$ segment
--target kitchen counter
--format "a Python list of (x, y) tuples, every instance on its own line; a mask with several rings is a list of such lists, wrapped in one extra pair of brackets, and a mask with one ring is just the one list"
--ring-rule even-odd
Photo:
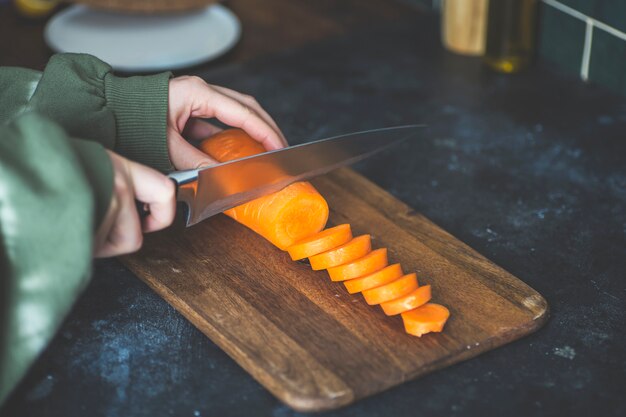
[[(488, 72), (478, 60), (451, 55), (440, 48), (437, 17), (398, 5), (394, 17), (376, 20), (283, 49), (191, 70), (211, 82), (251, 93), (270, 111), (293, 143), (356, 130), (418, 122), (430, 125), (425, 139), (403, 144), (357, 165), (357, 170), (469, 245), (543, 294), (550, 304), (551, 318), (542, 330), (526, 338), (323, 416), (509, 415), (625, 416), (626, 358), (624, 327), (626, 312), (626, 100), (603, 89), (558, 75), (542, 63), (515, 77)], [(300, 416), (276, 400), (214, 344), (115, 260), (96, 262), (93, 280), (54, 340), (1, 411), (2, 416), (99, 416)], [(324, 13), (343, 16), (345, 8), (328, 6)]]

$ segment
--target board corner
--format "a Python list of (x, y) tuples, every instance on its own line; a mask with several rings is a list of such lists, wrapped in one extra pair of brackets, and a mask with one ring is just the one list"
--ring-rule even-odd
[(290, 392), (284, 392), (276, 396), (285, 404), (297, 412), (308, 413), (321, 412), (334, 410), (350, 404), (356, 399), (353, 391), (349, 389), (339, 392), (332, 392), (309, 394)]

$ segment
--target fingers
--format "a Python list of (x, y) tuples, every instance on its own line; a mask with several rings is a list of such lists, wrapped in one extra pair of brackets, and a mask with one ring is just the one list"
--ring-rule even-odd
[(222, 129), (216, 126), (201, 119), (190, 119), (185, 127), (183, 136), (188, 139), (195, 141), (201, 140), (211, 136), (222, 131)]
[[(169, 118), (178, 126), (182, 120), (187, 121), (191, 118), (208, 118), (215, 117), (225, 124), (243, 129), (253, 138), (263, 144), (266, 149), (272, 150), (281, 148), (285, 146), (285, 140), (275, 123), (255, 101), (247, 96), (237, 97), (230, 89), (222, 90), (206, 83), (198, 77), (187, 77), (170, 81), (170, 112), (174, 113)], [(181, 116), (189, 107), (191, 112), (187, 117)], [(189, 100), (193, 101), (191, 106), (187, 105)]]
[(133, 252), (139, 249), (143, 241), (143, 237), (141, 231), (141, 225), (137, 211), (134, 202), (134, 195), (130, 178), (126, 165), (125, 159), (113, 153), (109, 152), (111, 157), (114, 171), (114, 184), (113, 191), (116, 209), (112, 212), (107, 213), (107, 217), (112, 215), (111, 219), (105, 219), (102, 225), (110, 225), (109, 229), (102, 232), (106, 235), (103, 244), (95, 247), (94, 255), (97, 257), (110, 257)]
[(114, 222), (113, 226), (109, 232), (105, 244), (98, 254), (101, 257), (111, 257), (134, 252), (140, 249), (143, 242), (143, 236), (141, 230), (141, 223), (132, 197), (132, 193), (125, 190), (121, 192), (119, 187), (115, 187), (119, 197), (119, 210)]
[(234, 90), (219, 86), (213, 85), (212, 87), (223, 94), (228, 96), (248, 106), (253, 110), (267, 123), (274, 129), (279, 136), (281, 140), (282, 147), (287, 146), (287, 141), (285, 137), (274, 120), (272, 118), (261, 106), (254, 97), (240, 93)]
[[(144, 165), (126, 160), (134, 192), (134, 196), (138, 201), (148, 205), (149, 214), (143, 219), (142, 230), (145, 232), (151, 232), (163, 229), (171, 224), (175, 215), (175, 187), (173, 182), (168, 178), (157, 171)], [(136, 208), (133, 198), (132, 203), (132, 208), (136, 213)]]
[(189, 143), (173, 129), (169, 128), (167, 133), (170, 158), (174, 166), (179, 170), (192, 169), (196, 169), (203, 166), (213, 165), (218, 163), (203, 152), (199, 150)]
[(251, 108), (232, 98), (214, 91), (205, 91), (203, 95), (205, 98), (199, 108), (199, 113), (193, 116), (200, 117), (215, 117), (224, 123), (234, 127), (238, 127), (244, 130), (253, 138), (263, 144), (266, 149), (271, 150), (282, 148), (282, 140), (278, 134)]
[[(112, 152), (108, 152), (112, 162), (114, 173), (114, 182), (112, 202), (94, 240), (94, 257), (110, 257), (137, 251), (143, 243), (143, 232), (156, 231), (168, 226), (173, 220), (175, 213), (175, 186), (167, 177), (152, 169), (140, 164), (132, 162)], [(135, 204), (136, 199), (148, 205), (149, 215), (141, 222)]]
[(112, 249), (108, 243), (109, 234), (115, 223), (120, 207), (119, 200), (116, 193), (114, 191), (113, 193), (110, 204), (106, 214), (100, 225), (96, 234), (94, 237), (94, 257), (98, 258), (103, 257), (112, 256)]

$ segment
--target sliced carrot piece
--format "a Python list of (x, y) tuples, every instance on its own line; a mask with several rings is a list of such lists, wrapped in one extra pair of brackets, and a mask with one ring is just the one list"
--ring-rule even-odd
[(329, 251), (315, 255), (309, 258), (310, 263), (313, 270), (322, 270), (347, 263), (362, 257), (371, 251), (371, 242), (370, 235), (361, 235), (338, 247)]
[(441, 305), (433, 303), (429, 303), (412, 310), (401, 313), (406, 332), (419, 337), (424, 334), (431, 332), (441, 332), (450, 315), (449, 309)]
[(355, 278), (370, 274), (383, 268), (388, 264), (386, 247), (372, 251), (363, 257), (349, 263), (327, 269), (332, 281), (343, 281)]
[[(309, 182), (299, 182), (290, 185), (280, 191), (254, 200), (226, 211), (224, 213), (262, 236), (281, 249), (285, 249), (297, 242), (321, 231), (325, 226), (328, 216), (328, 206), (325, 200)], [(239, 129), (229, 129), (203, 140), (199, 148), (220, 162), (224, 162), (265, 152), (263, 146)], [(270, 170), (274, 167), (264, 167)], [(257, 170), (259, 175), (263, 173)]]
[(264, 237), (283, 251), (295, 242), (318, 232), (324, 228), (328, 217), (328, 206), (324, 199), (309, 182), (297, 182), (276, 193), (262, 197), (224, 212), (226, 214)]
[(386, 267), (369, 275), (345, 281), (344, 284), (349, 293), (353, 294), (392, 282), (404, 275), (400, 264), (398, 263)]
[[(418, 287), (416, 274), (403, 275), (400, 264), (387, 266), (387, 249), (379, 249), (372, 252), (370, 236), (366, 234), (353, 239), (349, 224), (345, 224), (322, 231), (328, 219), (329, 209), (325, 200), (309, 182), (297, 182), (282, 190), (223, 212), (262, 236), (281, 249), (288, 251), (293, 260), (309, 258), (313, 270), (329, 269), (332, 281), (343, 281), (350, 294), (362, 291), (368, 305), (380, 304), (387, 315), (401, 314), (406, 332), (418, 336), (430, 332), (438, 332), (442, 330), (450, 314), (446, 307), (428, 302), (430, 298), (430, 286)], [(264, 147), (240, 129), (228, 129), (202, 141), (200, 149), (219, 162), (225, 162), (265, 152)], [(260, 166), (254, 168), (254, 175), (265, 175), (269, 178), (274, 177), (280, 168), (272, 165)], [(239, 188), (241, 184), (235, 184), (234, 188)], [(231, 183), (223, 186), (234, 187)]]
[(297, 261), (335, 248), (346, 243), (352, 239), (352, 232), (349, 224), (344, 224), (326, 229), (314, 235), (299, 241), (287, 249), (292, 260)]
[(370, 305), (376, 305), (402, 297), (415, 290), (418, 286), (416, 275), (415, 273), (404, 275), (404, 276), (390, 283), (371, 289), (363, 291), (362, 293), (366, 301)]
[(431, 285), (426, 285), (417, 288), (417, 289), (405, 296), (397, 299), (382, 303), (380, 305), (386, 315), (392, 316), (417, 308), (427, 303), (431, 298)]

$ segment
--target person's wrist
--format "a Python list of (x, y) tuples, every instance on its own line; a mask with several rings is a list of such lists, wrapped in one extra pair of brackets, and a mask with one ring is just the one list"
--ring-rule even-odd
[(164, 172), (170, 171), (173, 167), (169, 157), (167, 142), (167, 135), (169, 84), (171, 73), (167, 72), (149, 76), (136, 76), (124, 78), (109, 74), (105, 77), (105, 92), (107, 104), (113, 111), (116, 121), (117, 141), (115, 147), (116, 152), (130, 159)]

